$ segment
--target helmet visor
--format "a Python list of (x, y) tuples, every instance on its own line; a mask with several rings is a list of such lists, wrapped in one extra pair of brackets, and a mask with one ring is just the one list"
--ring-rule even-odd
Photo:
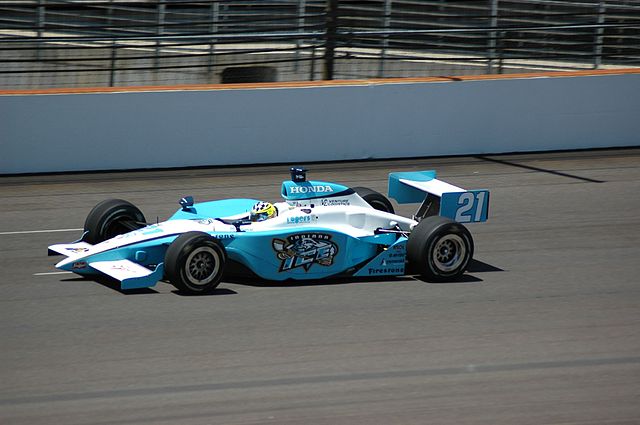
[(256, 212), (258, 213), (251, 212), (250, 215), (250, 220), (254, 222), (258, 222), (266, 220), (270, 217), (269, 216), (268, 212), (264, 211), (262, 212)]

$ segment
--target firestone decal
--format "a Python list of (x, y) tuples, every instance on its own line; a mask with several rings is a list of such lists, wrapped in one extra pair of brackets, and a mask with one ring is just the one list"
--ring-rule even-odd
[(378, 275), (399, 274), (404, 273), (404, 267), (387, 267), (373, 268), (369, 267), (368, 270), (369, 275), (374, 276), (374, 275)]
[(388, 254), (389, 259), (382, 259), (380, 263), (379, 267), (369, 267), (367, 272), (371, 275), (404, 273), (405, 261), (405, 254)]
[(301, 267), (307, 272), (314, 263), (324, 266), (331, 266), (338, 251), (337, 245), (331, 241), (331, 235), (320, 233), (307, 233), (288, 236), (286, 240), (278, 239), (273, 239), (272, 246), (276, 253), (278, 259), (282, 260), (280, 265), (279, 272), (289, 271), (296, 268)]
[(214, 238), (221, 239), (235, 239), (236, 236), (233, 234), (214, 234), (212, 235)]

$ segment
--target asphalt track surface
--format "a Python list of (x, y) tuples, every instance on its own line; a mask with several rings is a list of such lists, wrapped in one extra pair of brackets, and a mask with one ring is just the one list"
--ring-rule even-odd
[[(469, 226), (476, 243), (476, 261), (462, 282), (437, 285), (414, 278), (275, 286), (254, 281), (224, 282), (214, 295), (199, 297), (180, 296), (169, 284), (160, 283), (153, 289), (124, 294), (113, 287), (67, 274), (51, 274), (55, 259), (46, 257), (46, 245), (75, 239), (84, 217), (95, 202), (116, 196), (137, 203), (150, 219), (165, 218), (176, 209), (179, 197), (190, 194), (201, 200), (235, 196), (278, 200), (279, 183), (288, 176), (286, 166), (20, 177), (0, 177), (0, 423), (5, 424), (611, 424), (640, 424), (640, 149), (312, 165), (311, 178), (385, 190), (388, 171), (437, 169), (441, 178), (463, 187), (491, 189), (491, 221)], [(412, 214), (414, 206), (401, 206), (400, 213)]]

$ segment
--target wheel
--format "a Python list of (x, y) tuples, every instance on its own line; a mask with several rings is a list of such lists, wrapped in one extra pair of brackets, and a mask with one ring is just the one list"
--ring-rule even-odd
[(356, 187), (352, 189), (371, 206), (375, 209), (380, 211), (387, 212), (393, 214), (395, 213), (393, 206), (386, 196), (380, 193), (368, 188), (362, 187)]
[(461, 224), (441, 216), (431, 216), (420, 221), (412, 231), (407, 242), (407, 257), (410, 265), (424, 277), (432, 281), (449, 281), (454, 280), (463, 274), (473, 255), (474, 246), (472, 237), (468, 230)]
[(216, 239), (204, 232), (193, 231), (182, 234), (172, 242), (165, 254), (165, 276), (178, 290), (193, 294), (204, 294), (212, 292), (219, 284), (223, 273), (227, 257), (226, 251), (223, 245)]
[(83, 239), (85, 241), (91, 244), (96, 244), (119, 235), (144, 227), (146, 223), (144, 215), (136, 206), (127, 201), (119, 199), (108, 199), (97, 204), (90, 212), (85, 220), (84, 231), (88, 232)]

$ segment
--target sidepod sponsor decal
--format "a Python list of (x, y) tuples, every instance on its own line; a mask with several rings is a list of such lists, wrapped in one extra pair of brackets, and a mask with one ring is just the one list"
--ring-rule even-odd
[(288, 236), (286, 240), (278, 239), (273, 239), (272, 246), (276, 254), (278, 259), (282, 260), (280, 265), (279, 272), (287, 271), (301, 267), (307, 272), (314, 263), (323, 266), (331, 266), (338, 251), (338, 247), (335, 243), (331, 241), (331, 235), (322, 233), (304, 233)]

